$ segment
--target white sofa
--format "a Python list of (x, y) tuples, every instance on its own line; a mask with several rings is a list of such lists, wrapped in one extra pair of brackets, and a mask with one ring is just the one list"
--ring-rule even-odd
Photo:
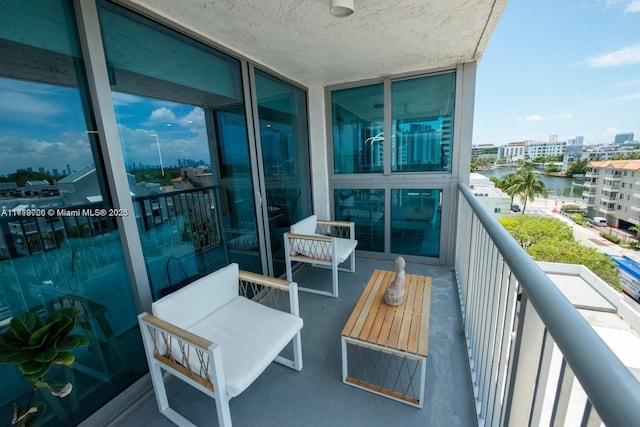
[[(163, 370), (174, 375), (215, 399), (219, 425), (232, 426), (228, 401), (244, 391), (274, 360), (298, 371), (302, 370), (302, 357), (300, 331), (304, 323), (299, 316), (297, 284), (248, 272), (240, 271), (237, 264), (231, 264), (194, 282), (179, 290), (160, 299), (152, 304), (153, 315), (146, 313), (139, 314), (139, 322), (159, 410), (177, 425), (193, 425), (169, 406), (163, 378)], [(288, 292), (288, 312), (260, 304), (255, 301), (272, 301), (272, 292)], [(293, 346), (293, 359), (287, 359), (280, 354), (291, 341)], [(251, 299), (241, 295), (248, 293)]]
[[(332, 291), (329, 292), (312, 288), (298, 287), (303, 291), (329, 296), (338, 297), (338, 271), (344, 271), (355, 272), (355, 252), (358, 242), (355, 238), (355, 226), (354, 222), (318, 220), (316, 215), (312, 215), (292, 225), (289, 232), (284, 234), (286, 271), (288, 280), (292, 281), (292, 262), (296, 261), (331, 268), (332, 272)], [(339, 266), (350, 258), (350, 268), (343, 268)]]

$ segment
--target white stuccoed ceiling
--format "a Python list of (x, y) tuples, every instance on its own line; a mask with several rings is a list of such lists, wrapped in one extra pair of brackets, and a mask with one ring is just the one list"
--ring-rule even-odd
[(120, 0), (139, 10), (145, 10), (198, 34), (298, 82), (308, 86), (318, 86), (414, 71), (445, 67), (480, 59), (506, 5), (508, 0), (355, 0), (355, 14), (345, 18), (337, 18), (329, 14), (329, 0)]

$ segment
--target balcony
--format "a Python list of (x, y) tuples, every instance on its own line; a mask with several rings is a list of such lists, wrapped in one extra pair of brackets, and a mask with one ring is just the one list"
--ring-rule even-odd
[(616, 212), (617, 212), (616, 206), (613, 204), (602, 204), (598, 209), (599, 212), (605, 214), (612, 214)]
[[(374, 268), (393, 270), (393, 261), (358, 257), (357, 273), (342, 273), (340, 299), (300, 293), (300, 310), (305, 322), (303, 333), (304, 369), (299, 373), (274, 364), (245, 392), (231, 401), (231, 414), (236, 425), (298, 425), (302, 422), (307, 425), (538, 425), (542, 423), (582, 425), (628, 425), (636, 418), (640, 400), (640, 384), (551, 280), (477, 201), (466, 186), (460, 185), (457, 230), (466, 230), (456, 237), (455, 271), (445, 267), (408, 263), (406, 272), (432, 276), (429, 354), (427, 361), (425, 405), (423, 409), (416, 409), (383, 397), (345, 386), (341, 381), (340, 332)], [(198, 425), (215, 423), (216, 413), (213, 401), (179, 381), (172, 381), (168, 387), (172, 406), (186, 414)], [(172, 425), (158, 411), (153, 395), (148, 388), (143, 400), (117, 420), (118, 425)], [(294, 274), (295, 281), (330, 282), (330, 272), (303, 267)], [(94, 418), (104, 423), (104, 413), (96, 413)], [(124, 402), (133, 397), (125, 394), (120, 398)]]
[(606, 194), (602, 195), (600, 199), (601, 199), (602, 202), (611, 203), (616, 203), (618, 200), (618, 195), (617, 193), (613, 193), (611, 194)]

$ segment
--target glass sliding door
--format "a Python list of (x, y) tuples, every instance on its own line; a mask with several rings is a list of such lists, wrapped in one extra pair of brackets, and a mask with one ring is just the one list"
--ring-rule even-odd
[(285, 272), (283, 244), (283, 233), (289, 230), (290, 225), (312, 213), (311, 184), (309, 157), (306, 93), (302, 90), (255, 69), (255, 88), (258, 112), (259, 133), (264, 186), (263, 197), (266, 201), (267, 230), (270, 237), (270, 252), (274, 275), (279, 276)]
[[(79, 311), (79, 322), (74, 332), (89, 337), (89, 346), (75, 350), (75, 363), (70, 366), (55, 365), (44, 379), (73, 384), (73, 391), (65, 398), (52, 397), (43, 387), (36, 392), (34, 400), (44, 402), (48, 407), (41, 420), (41, 425), (75, 425), (136, 381), (147, 371), (137, 326), (137, 312), (125, 262), (116, 217), (111, 205), (88, 94), (72, 2), (2, 1), (0, 19), (0, 146), (0, 331), (4, 333), (12, 319), (26, 312), (32, 312), (43, 318), (63, 307), (76, 307)], [(11, 417), (14, 402), (24, 407), (34, 384), (22, 378), (15, 364), (1, 364), (0, 372), (0, 419), (7, 425)]]
[(261, 266), (246, 122), (240, 62), (184, 36), (114, 5), (101, 2), (100, 18), (112, 92), (135, 212), (154, 300), (197, 278), (232, 262), (238, 262), (243, 269), (261, 272)]
[(443, 257), (440, 251), (440, 237), (443, 231), (441, 217), (442, 200), (448, 200), (446, 183), (456, 182), (453, 162), (456, 98), (456, 84), (458, 77), (458, 69), (419, 76), (383, 78), (381, 82), (345, 88), (343, 84), (331, 91), (331, 122), (333, 174), (330, 178), (335, 218), (354, 222), (360, 250), (433, 258), (435, 263)]
[(402, 189), (398, 190), (391, 190), (391, 253), (433, 257), (438, 257), (440, 253), (441, 213), (442, 203), (442, 191), (437, 189)]
[(356, 238), (358, 241), (358, 250), (362, 250), (380, 252), (384, 252), (385, 244), (384, 224), (385, 224), (385, 189), (340, 189), (334, 191), (335, 220), (353, 222), (355, 226)]

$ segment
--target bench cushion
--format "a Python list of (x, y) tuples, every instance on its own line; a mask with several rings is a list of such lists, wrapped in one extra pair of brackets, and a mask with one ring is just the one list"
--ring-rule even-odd
[(336, 245), (337, 255), (337, 260), (338, 264), (339, 264), (345, 261), (355, 249), (357, 247), (358, 241), (353, 239), (337, 238), (333, 238)]
[(239, 264), (233, 263), (189, 284), (185, 287), (160, 299), (152, 304), (153, 315), (183, 329), (187, 329), (238, 296), (239, 284)]
[(295, 234), (316, 235), (317, 225), (317, 215), (312, 215), (301, 220), (294, 224), (290, 228), (291, 232)]
[[(227, 384), (227, 393), (232, 397), (236, 396), (246, 389), (266, 368), (303, 326), (303, 322), (300, 317), (264, 306), (239, 295), (230, 302), (188, 329), (189, 331), (220, 345), (223, 362), (223, 366)], [(197, 369), (198, 365), (191, 368)]]

